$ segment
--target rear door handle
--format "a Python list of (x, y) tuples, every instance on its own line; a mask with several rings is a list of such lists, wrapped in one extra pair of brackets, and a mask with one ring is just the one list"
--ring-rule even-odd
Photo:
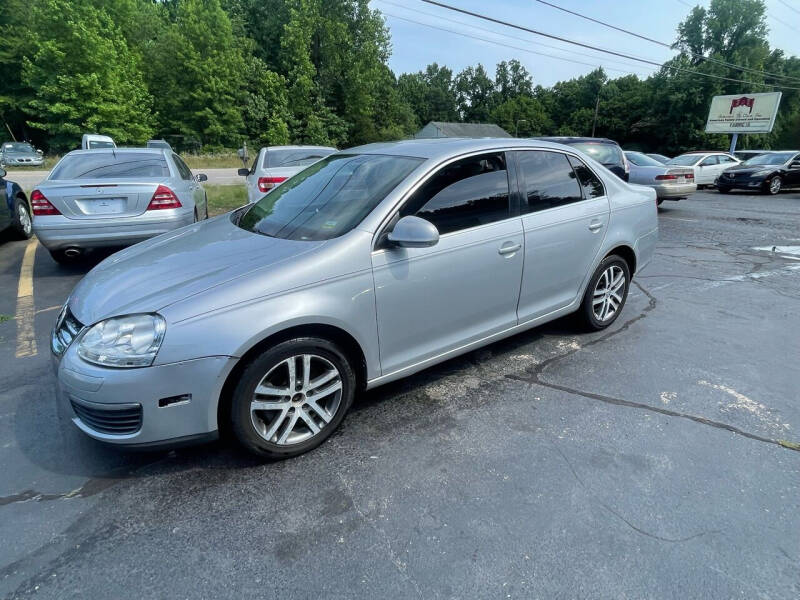
[(603, 227), (603, 223), (597, 222), (599, 223), (591, 223), (588, 227), (590, 231), (595, 232), (599, 230)]
[(514, 253), (521, 249), (522, 244), (518, 243), (518, 244), (507, 245), (501, 246), (498, 250), (498, 254), (504, 255)]

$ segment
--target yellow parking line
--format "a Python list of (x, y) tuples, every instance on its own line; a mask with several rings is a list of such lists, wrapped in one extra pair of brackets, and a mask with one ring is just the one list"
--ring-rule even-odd
[(15, 320), (17, 324), (17, 335), (16, 358), (36, 356), (38, 352), (35, 335), (34, 320), (35, 316), (33, 290), (33, 271), (36, 251), (39, 241), (33, 237), (26, 246), (20, 271)]

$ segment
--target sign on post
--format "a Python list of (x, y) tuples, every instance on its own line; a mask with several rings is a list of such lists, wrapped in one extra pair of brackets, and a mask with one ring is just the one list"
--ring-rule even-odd
[(778, 92), (726, 95), (713, 97), (705, 131), (709, 133), (767, 133), (772, 131), (782, 93)]

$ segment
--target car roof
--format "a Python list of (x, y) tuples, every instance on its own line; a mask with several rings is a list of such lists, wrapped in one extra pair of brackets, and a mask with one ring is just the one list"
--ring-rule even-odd
[(564, 149), (562, 145), (533, 138), (423, 138), (389, 142), (382, 142), (369, 144), (348, 149), (341, 151), (348, 154), (379, 154), (415, 157), (429, 159), (441, 159), (475, 151), (502, 149), (512, 147), (546, 148), (553, 149)]
[(617, 142), (608, 138), (592, 137), (566, 136), (538, 136), (533, 139), (535, 139), (554, 142), (568, 145), (574, 143), (597, 143), (619, 145)]
[(162, 155), (166, 153), (172, 153), (169, 149), (162, 147), (154, 147), (150, 148), (144, 147), (128, 147), (120, 148), (115, 148), (78, 149), (69, 152), (64, 156), (77, 155), (96, 154), (100, 153), (113, 154), (140, 153), (150, 153), (158, 155)]
[(289, 150), (312, 149), (337, 150), (335, 147), (328, 146), (312, 145), (285, 145), (281, 146), (271, 146), (263, 147), (262, 149), (267, 151), (278, 150)]

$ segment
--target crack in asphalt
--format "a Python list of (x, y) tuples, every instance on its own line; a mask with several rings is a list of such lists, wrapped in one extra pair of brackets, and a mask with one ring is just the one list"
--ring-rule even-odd
[(649, 304), (642, 311), (639, 315), (628, 320), (619, 328), (603, 335), (583, 345), (553, 356), (526, 370), (528, 377), (515, 374), (506, 374), (507, 378), (532, 385), (537, 385), (617, 406), (623, 406), (645, 410), (668, 416), (686, 419), (697, 423), (724, 430), (761, 442), (776, 445), (785, 449), (800, 452), (800, 445), (784, 440), (773, 439), (743, 430), (730, 424), (700, 416), (659, 407), (587, 391), (543, 380), (542, 375), (545, 369), (554, 363), (570, 356), (585, 348), (601, 343), (623, 332), (634, 324), (647, 316), (657, 305), (657, 300), (652, 294), (637, 282), (633, 282), (649, 300)]
[(575, 479), (588, 495), (598, 504), (614, 515), (623, 522), (630, 528), (640, 534), (660, 541), (672, 543), (683, 543), (703, 536), (721, 532), (718, 530), (713, 530), (700, 532), (683, 538), (669, 538), (655, 534), (635, 525), (619, 512), (598, 498), (589, 489), (565, 454), (556, 444), (549, 440), (551, 444), (567, 465), (572, 474)]
[(11, 504), (32, 501), (38, 502), (65, 499), (90, 497), (107, 489), (123, 479), (124, 478), (94, 478), (88, 480), (80, 487), (65, 493), (44, 493), (31, 490), (25, 490), (19, 493), (0, 497), (0, 507)]

